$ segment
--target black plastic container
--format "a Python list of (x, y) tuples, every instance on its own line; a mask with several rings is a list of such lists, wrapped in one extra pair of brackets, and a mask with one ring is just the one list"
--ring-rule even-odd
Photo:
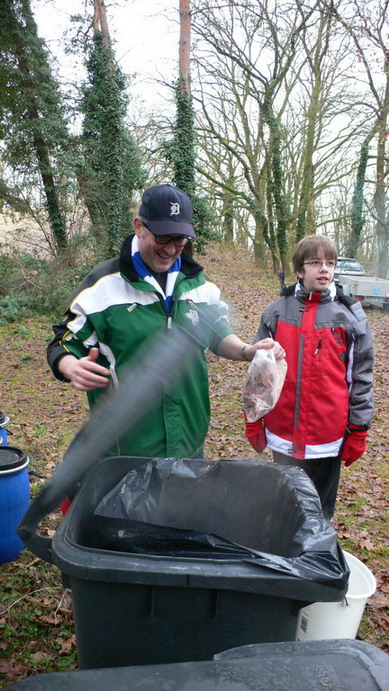
[[(349, 573), (333, 529), (322, 517), (319, 500), (311, 482), (301, 470), (259, 461), (234, 460), (211, 462), (197, 460), (153, 459), (115, 457), (101, 461), (86, 479), (53, 541), (37, 536), (26, 543), (32, 551), (57, 565), (71, 587), (80, 668), (91, 668), (168, 663), (212, 659), (213, 655), (228, 648), (254, 643), (295, 640), (299, 609), (312, 601), (340, 601), (346, 592)], [(123, 494), (123, 485), (131, 524), (165, 526), (223, 538), (220, 543), (231, 545), (231, 554), (221, 557), (218, 549), (204, 557), (172, 556), (171, 544), (167, 544), (166, 555), (102, 548), (96, 521), (96, 507), (107, 502), (107, 495)], [(127, 478), (133, 482), (125, 489)]]
[(387, 691), (389, 687), (389, 656), (371, 645), (359, 641), (343, 640), (290, 643), (275, 643), (250, 646), (223, 653), (213, 661), (170, 664), (43, 674), (19, 682), (9, 687), (6, 691), (90, 691), (160, 691), (167, 688), (176, 691), (256, 691), (320, 691), (324, 689), (336, 691)]

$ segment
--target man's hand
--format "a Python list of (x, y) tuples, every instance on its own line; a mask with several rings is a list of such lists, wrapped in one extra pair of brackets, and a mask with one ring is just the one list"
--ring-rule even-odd
[(88, 356), (79, 359), (70, 354), (63, 357), (58, 364), (58, 368), (65, 378), (69, 379), (73, 387), (78, 390), (87, 392), (99, 388), (104, 388), (109, 382), (110, 370), (96, 363), (99, 356), (99, 349), (95, 347), (90, 349)]
[(245, 348), (245, 356), (248, 361), (252, 361), (254, 357), (257, 350), (264, 349), (269, 349), (274, 348), (274, 355), (276, 360), (280, 359), (285, 358), (286, 353), (282, 346), (271, 338), (267, 338), (254, 343), (256, 344), (247, 345)]
[(267, 338), (250, 345), (245, 343), (238, 337), (234, 334), (230, 334), (221, 341), (218, 348), (217, 353), (220, 356), (228, 359), (240, 361), (252, 361), (257, 350), (262, 349), (270, 349), (274, 347), (274, 354), (276, 359), (280, 359), (285, 357), (285, 352), (281, 345), (271, 338)]

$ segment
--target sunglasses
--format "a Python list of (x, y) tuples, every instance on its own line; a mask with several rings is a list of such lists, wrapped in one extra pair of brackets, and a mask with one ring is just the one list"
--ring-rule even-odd
[(186, 236), (180, 235), (181, 236), (163, 235), (155, 235), (143, 220), (144, 227), (151, 232), (154, 238), (155, 243), (159, 245), (166, 245), (173, 241), (176, 248), (183, 248), (188, 242), (191, 239), (190, 236)]

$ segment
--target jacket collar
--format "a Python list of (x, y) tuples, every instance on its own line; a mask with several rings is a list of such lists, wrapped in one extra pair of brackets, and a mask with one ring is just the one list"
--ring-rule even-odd
[(320, 293), (314, 293), (305, 289), (298, 281), (297, 283), (284, 289), (281, 294), (284, 296), (289, 296), (294, 295), (300, 302), (313, 301), (323, 303), (329, 302), (338, 299), (336, 284), (332, 282), (327, 290)]
[(295, 286), (295, 296), (306, 301), (311, 301), (325, 303), (336, 299), (336, 286), (333, 280), (328, 289), (319, 293), (307, 290), (303, 285), (298, 282)]
[[(139, 281), (140, 279), (134, 268), (131, 255), (131, 244), (134, 234), (131, 234), (124, 240), (119, 257), (119, 270), (129, 281), (134, 282)], [(202, 266), (188, 256), (184, 251), (181, 255), (182, 262), (181, 265), (181, 271), (188, 279), (196, 276), (203, 270)]]

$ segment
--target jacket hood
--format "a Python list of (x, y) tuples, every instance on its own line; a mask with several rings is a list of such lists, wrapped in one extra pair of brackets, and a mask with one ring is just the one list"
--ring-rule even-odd
[[(354, 313), (359, 321), (365, 317), (361, 304), (354, 298), (350, 296), (345, 296), (341, 287), (333, 282), (332, 282), (328, 289), (319, 294), (320, 296), (317, 302), (323, 303), (327, 303), (331, 301), (338, 300)], [(284, 288), (280, 293), (282, 297), (294, 296), (301, 302), (305, 303), (311, 292), (307, 290), (298, 282), (290, 286)]]

